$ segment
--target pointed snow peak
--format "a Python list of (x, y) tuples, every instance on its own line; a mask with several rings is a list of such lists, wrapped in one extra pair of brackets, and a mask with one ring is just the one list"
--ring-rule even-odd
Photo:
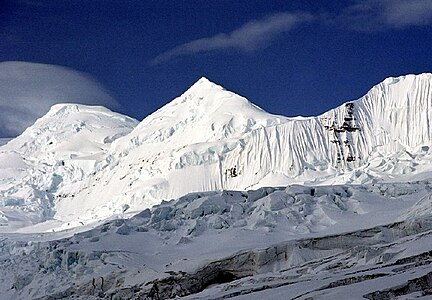
[(195, 83), (200, 84), (215, 84), (212, 82), (207, 78), (203, 76), (204, 77), (202, 77)]
[(215, 86), (216, 84), (208, 79), (209, 78), (203, 77), (201, 77), (193, 86), (197, 85), (202, 86)]
[(218, 85), (204, 77), (201, 77), (198, 81), (193, 84), (184, 94), (185, 95), (197, 95), (202, 96), (205, 94), (212, 93), (225, 90), (224, 88)]
[(203, 76), (180, 96), (176, 98), (166, 105), (158, 111), (164, 111), (167, 109), (172, 109), (174, 106), (177, 109), (188, 107), (188, 110), (192, 109), (193, 111), (197, 107), (205, 107), (210, 109), (210, 107), (218, 107), (222, 105), (227, 101), (231, 103), (235, 102), (240, 103), (249, 103), (245, 98), (227, 90), (221, 86), (212, 82)]
[(184, 93), (144, 119), (127, 138), (131, 142), (116, 145), (115, 152), (125, 153), (144, 144), (165, 143), (168, 138), (172, 141), (169, 147), (176, 145), (184, 146), (204, 142), (220, 140), (226, 138), (238, 137), (254, 129), (281, 123), (286, 118), (269, 114), (251, 103), (245, 98), (227, 90), (203, 77), (202, 77)]
[(163, 109), (175, 106), (177, 110), (181, 107), (191, 112), (196, 113), (199, 109), (201, 114), (213, 115), (216, 112), (223, 114), (227, 113), (232, 114), (233, 112), (240, 113), (244, 113), (244, 110), (252, 109), (254, 110), (259, 109), (249, 102), (246, 98), (228, 90), (204, 77), (202, 77), (179, 97), (175, 99)]

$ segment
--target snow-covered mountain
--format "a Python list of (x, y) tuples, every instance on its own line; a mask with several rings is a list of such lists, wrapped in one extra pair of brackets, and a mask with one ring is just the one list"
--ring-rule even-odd
[(21, 135), (0, 148), (0, 223), (10, 227), (30, 225), (52, 219), (55, 214), (56, 197), (60, 197), (58, 190), (64, 185), (70, 186), (87, 178), (90, 173), (94, 172), (94, 168), (97, 163), (105, 158), (112, 141), (130, 132), (138, 122), (133, 119), (113, 112), (103, 107), (95, 107), (73, 104), (58, 104), (53, 106), (45, 116), (39, 119)]
[(432, 73), (387, 79), (373, 88), (362, 98), (344, 104), (318, 117), (285, 117), (268, 114), (245, 99), (203, 78), (183, 94), (140, 122), (102, 108), (70, 104), (56, 105), (23, 134), (0, 148), (0, 221), (0, 299), (185, 299), (345, 299), (391, 299), (428, 298), (432, 287), (431, 241), (432, 231), (432, 168), (431, 137)]
[[(136, 121), (100, 108), (93, 108), (80, 105), (55, 105), (46, 116), (42, 118), (20, 136), (1, 148), (3, 170), (8, 169), (2, 181), (5, 187), (2, 192), (4, 207), (28, 211), (27, 203), (36, 214), (43, 215), (38, 221), (52, 218), (64, 224), (62, 228), (71, 227), (125, 213), (134, 213), (158, 203), (163, 199), (177, 198), (187, 193), (218, 190), (244, 190), (266, 186), (284, 186), (294, 183), (309, 184), (362, 183), (399, 180), (403, 177), (420, 179), (427, 177), (430, 171), (431, 120), (432, 74), (420, 74), (387, 79), (373, 88), (362, 98), (342, 105), (318, 117), (298, 117), (290, 118), (267, 113), (244, 98), (202, 78), (182, 95), (149, 116), (136, 126)], [(42, 167), (44, 175), (33, 174), (25, 180), (29, 163), (33, 173), (43, 165), (58, 166), (54, 169)], [(19, 173), (10, 177), (10, 168)]]
[[(131, 133), (114, 142), (106, 159), (97, 165), (95, 174), (76, 191), (65, 186), (64, 194), (70, 197), (57, 206), (57, 216), (60, 220), (81, 222), (109, 217), (114, 210), (138, 211), (158, 203), (163, 199), (178, 198), (186, 193), (227, 189), (244, 190), (266, 186), (283, 186), (294, 183), (308, 184), (359, 183), (399, 180), (404, 175), (422, 177), (422, 173), (430, 171), (431, 128), (429, 124), (432, 94), (431, 90), (432, 74), (421, 74), (388, 79), (373, 88), (361, 99), (344, 104), (318, 117), (302, 117), (290, 118), (268, 114), (243, 98), (203, 78), (196, 83), (182, 95), (143, 120)], [(74, 213), (72, 207), (79, 207), (79, 221)]]

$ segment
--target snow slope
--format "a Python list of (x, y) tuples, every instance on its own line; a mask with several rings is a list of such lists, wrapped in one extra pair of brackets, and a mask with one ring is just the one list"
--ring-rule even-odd
[(0, 223), (5, 226), (10, 225), (6, 230), (19, 226), (41, 222), (51, 219), (55, 212), (55, 206), (59, 196), (56, 191), (63, 185), (69, 186), (85, 180), (94, 169), (94, 165), (104, 158), (112, 141), (130, 132), (138, 122), (130, 118), (113, 112), (103, 107), (95, 107), (73, 104), (58, 104), (53, 106), (45, 116), (39, 119), (21, 135), (0, 148)]
[[(143, 120), (131, 133), (113, 143), (108, 157), (96, 167), (96, 176), (89, 178), (85, 192), (66, 191), (71, 196), (58, 207), (58, 218), (65, 221), (86, 222), (93, 219), (102, 219), (111, 216), (113, 211), (138, 211), (158, 203), (163, 199), (170, 199), (192, 192), (228, 189), (243, 190), (265, 186), (283, 186), (294, 183), (310, 184), (357, 183), (427, 178), (431, 170), (430, 163), (431, 128), (429, 124), (432, 94), (431, 90), (432, 74), (420, 74), (387, 79), (373, 88), (362, 98), (345, 104), (317, 117), (302, 117), (290, 118), (268, 114), (241, 97), (203, 78), (196, 83), (182, 95)], [(80, 211), (71, 213), (72, 207), (79, 207)]]

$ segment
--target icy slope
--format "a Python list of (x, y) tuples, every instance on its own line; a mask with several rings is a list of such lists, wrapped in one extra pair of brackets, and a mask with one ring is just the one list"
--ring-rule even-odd
[[(96, 175), (90, 179), (84, 192), (66, 191), (72, 196), (58, 206), (58, 218), (65, 221), (72, 221), (78, 213), (81, 219), (74, 222), (85, 222), (90, 219), (101, 219), (112, 215), (113, 211), (138, 210), (171, 198), (180, 196), (189, 192), (227, 189), (242, 190), (264, 186), (281, 186), (293, 183), (358, 183), (399, 180), (408, 176), (429, 176), (431, 159), (429, 148), (431, 144), (431, 128), (429, 124), (432, 114), (430, 108), (432, 104), (432, 74), (420, 74), (387, 79), (370, 90), (364, 97), (336, 108), (318, 117), (302, 118), (289, 118), (268, 114), (242, 98), (203, 78), (182, 95), (142, 121), (131, 133), (115, 142), (107, 159), (98, 165)], [(79, 207), (79, 212), (70, 213), (73, 207)]]
[(94, 107), (72, 104), (58, 104), (53, 106), (47, 114), (38, 120), (21, 135), (0, 148), (0, 221), (5, 225), (15, 221), (24, 221), (39, 222), (53, 217), (55, 203), (54, 196), (59, 187), (72, 185), (85, 179), (94, 169), (94, 164), (104, 158), (112, 141), (130, 132), (138, 122), (130, 118), (113, 112), (103, 107)]
[[(416, 200), (430, 194), (431, 182), (420, 182), (411, 184), (379, 184), (359, 186), (350, 185), (305, 187), (267, 188), (245, 192), (234, 191), (195, 193), (156, 206), (128, 219), (111, 220), (82, 233), (68, 232), (36, 234), (2, 234), (0, 241), (0, 299), (152, 299), (151, 290), (155, 282), (158, 287), (160, 300), (185, 296), (189, 299), (222, 299), (245, 295), (246, 299), (291, 299), (297, 296), (312, 294), (314, 299), (343, 299), (350, 287), (355, 299), (361, 299), (362, 295), (397, 287), (431, 272), (432, 217), (427, 214), (407, 219), (401, 217), (415, 205)], [(401, 294), (427, 290), (431, 285), (426, 283), (412, 286)], [(271, 297), (272, 292), (279, 296)]]

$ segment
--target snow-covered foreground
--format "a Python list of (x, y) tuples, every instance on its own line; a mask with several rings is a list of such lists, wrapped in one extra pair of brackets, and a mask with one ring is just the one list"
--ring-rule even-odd
[[(430, 193), (432, 182), (339, 186), (268, 188), (245, 192), (232, 191), (195, 193), (156, 206), (128, 219), (115, 219), (78, 234), (73, 231), (39, 234), (4, 234), (1, 241), (0, 278), (0, 299), (58, 299), (62, 298), (107, 299), (159, 299), (153, 295), (157, 286), (158, 298), (163, 299), (188, 296), (184, 299), (218, 299), (236, 297), (240, 299), (304, 299), (308, 298), (345, 299), (349, 290), (350, 299), (365, 297), (372, 299), (386, 299), (394, 290), (398, 295), (421, 294), (430, 289), (432, 269), (431, 263), (432, 225)], [(416, 280), (423, 284), (409, 284)]]

